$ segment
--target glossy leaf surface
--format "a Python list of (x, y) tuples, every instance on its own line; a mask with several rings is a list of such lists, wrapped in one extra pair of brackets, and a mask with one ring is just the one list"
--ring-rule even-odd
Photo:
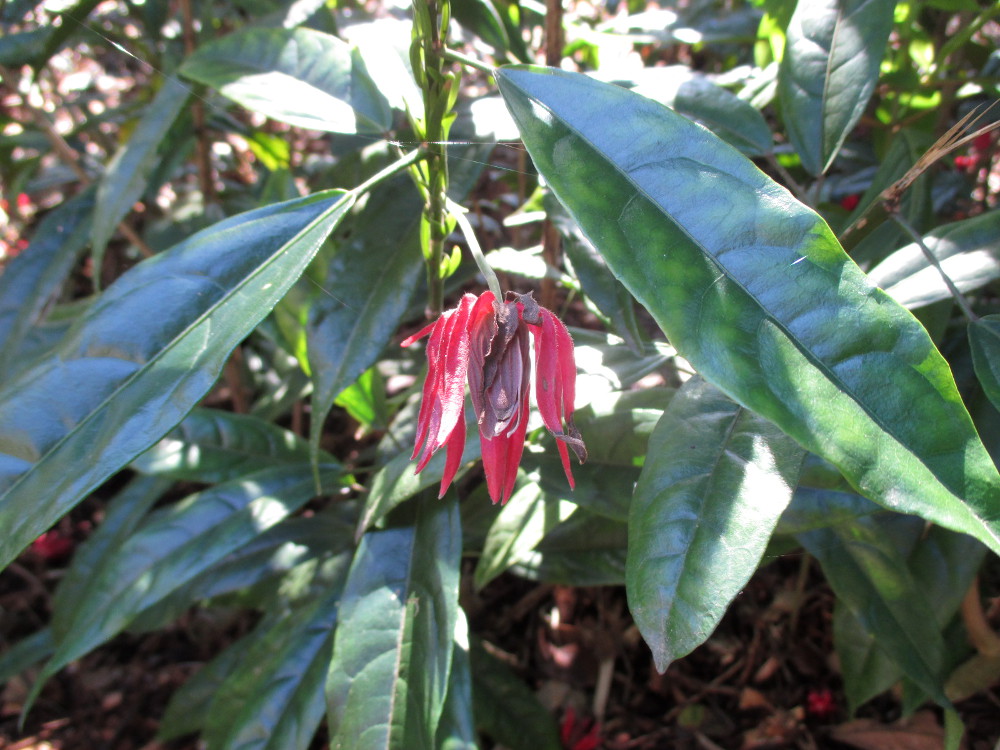
[(341, 599), (338, 631), (352, 634), (349, 638), (336, 638), (326, 689), (332, 747), (364, 750), (371, 748), (431, 749), (444, 705), (450, 671), (457, 615), (458, 569), (461, 549), (459, 517), (456, 504), (432, 500), (421, 507), (416, 526), (369, 532), (362, 538)]
[(299, 276), (319, 246), (353, 202), (353, 194), (330, 191), (229, 218), (131, 269), (104, 293), (50, 354), (0, 389), (0, 526), (7, 530), (0, 540), (1, 567), (100, 483), (153, 444), (188, 413), (216, 381), (230, 352), (256, 325)]
[[(925, 244), (940, 264), (943, 271), (961, 292), (968, 292), (1000, 277), (1000, 210), (995, 210), (972, 218), (938, 227), (923, 238)], [(869, 279), (883, 289), (901, 304), (909, 308), (915, 308), (952, 297), (938, 269), (932, 265), (916, 243), (911, 243), (896, 251), (869, 272)]]
[(895, 0), (799, 0), (786, 32), (785, 52), (779, 69), (778, 90), (785, 126), (805, 168), (815, 176), (826, 171), (847, 135), (861, 117), (878, 80), (879, 68), (892, 25)]
[[(307, 464), (265, 470), (202, 492), (153, 515), (108, 558), (95, 576), (86, 581), (86, 591), (80, 593), (77, 608), (69, 612), (55, 653), (43, 672), (36, 688), (59, 669), (122, 630), (134, 617), (269, 528), (306, 503), (315, 493), (312, 474)], [(323, 476), (332, 483), (338, 476), (337, 466)]]
[(790, 501), (804, 453), (802, 449), (773, 425), (725, 397), (720, 391), (699, 378), (691, 379), (677, 392), (651, 436), (646, 462), (635, 489), (630, 512), (626, 585), (630, 609), (661, 673), (673, 660), (689, 653), (709, 637), (731, 602), (756, 570), (777, 521)]
[(95, 268), (101, 268), (105, 247), (120, 221), (127, 215), (146, 189), (148, 179), (155, 166), (158, 150), (191, 96), (191, 88), (175, 78), (167, 78), (154, 99), (144, 110), (127, 143), (121, 147), (108, 164), (99, 186), (91, 236), (91, 242)]
[[(995, 550), (1000, 549), (1000, 529), (995, 512), (1000, 503), (1000, 476), (978, 438), (947, 365), (917, 320), (869, 282), (843, 251), (825, 223), (728, 145), (674, 113), (633, 93), (574, 74), (528, 66), (499, 69), (499, 84), (535, 164), (625, 285), (651, 313), (677, 349), (706, 378), (742, 404), (771, 421), (806, 448), (830, 461), (865, 495), (889, 508), (913, 513), (981, 539)], [(922, 420), (913, 420), (913, 404), (920, 403)]]
[(357, 49), (333, 36), (307, 28), (283, 29), (250, 28), (235, 32), (200, 48), (184, 62), (180, 70), (183, 75), (210, 86), (245, 107), (286, 123), (310, 129), (343, 133), (382, 133), (388, 129), (391, 121), (391, 110), (372, 80)]
[[(308, 442), (291, 431), (253, 416), (206, 408), (195, 408), (173, 431), (131, 463), (132, 468), (146, 474), (205, 483), (223, 482), (267, 466), (309, 461)], [(320, 459), (328, 465), (335, 462), (325, 452)]]
[(996, 409), (1000, 411), (1000, 315), (989, 315), (970, 323), (968, 334), (976, 375), (985, 393)]

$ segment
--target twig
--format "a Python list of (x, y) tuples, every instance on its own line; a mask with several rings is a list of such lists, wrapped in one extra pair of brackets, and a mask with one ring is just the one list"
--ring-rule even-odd
[[(211, 161), (211, 146), (207, 137), (207, 130), (205, 126), (205, 113), (203, 100), (195, 97), (191, 105), (192, 120), (195, 132), (196, 140), (197, 163), (200, 187), (205, 203), (210, 203), (216, 200), (214, 177)], [(191, 0), (181, 0), (183, 38), (186, 55), (190, 56), (196, 50), (196, 38)]]
[(934, 266), (938, 271), (946, 286), (965, 316), (971, 322), (978, 320), (978, 316), (974, 313), (962, 294), (954, 284), (941, 265), (939, 260), (927, 246), (921, 236), (912, 226), (907, 219), (900, 214), (894, 207), (886, 206), (889, 216), (908, 234), (919, 247), (930, 264)]
[(974, 578), (961, 604), (961, 613), (970, 641), (979, 653), (988, 657), (1000, 656), (1000, 638), (987, 621), (980, 604), (978, 580)]

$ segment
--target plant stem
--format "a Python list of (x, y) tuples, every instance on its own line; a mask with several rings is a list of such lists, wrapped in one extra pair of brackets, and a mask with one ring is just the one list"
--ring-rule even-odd
[(890, 211), (889, 215), (911, 238), (919, 247), (930, 264), (937, 269), (946, 286), (965, 316), (970, 322), (978, 320), (978, 316), (974, 313), (962, 294), (954, 284), (943, 268), (939, 260), (927, 246), (921, 236), (912, 226), (906, 218), (896, 211)]
[(453, 62), (456, 62), (491, 75), (495, 72), (495, 68), (488, 64), (449, 48), (445, 48), (442, 54), (443, 58)]
[(425, 157), (426, 153), (425, 148), (419, 148), (410, 152), (354, 188), (351, 192), (359, 194), (369, 191), (376, 185), (393, 176), (403, 171), (408, 169)]
[(466, 210), (461, 206), (447, 198), (448, 208), (464, 235), (474, 260), (485, 278), (489, 288), (498, 302), (502, 302), (503, 298), (498, 279), (495, 272), (486, 260), (472, 227), (466, 215)]

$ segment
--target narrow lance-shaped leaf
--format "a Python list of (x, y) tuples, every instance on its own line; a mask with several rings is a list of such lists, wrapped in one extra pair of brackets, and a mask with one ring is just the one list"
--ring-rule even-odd
[[(713, 135), (650, 100), (581, 75), (552, 70), (514, 67), (498, 70), (498, 81), (535, 164), (625, 285), (652, 314), (675, 347), (705, 377), (743, 405), (771, 421), (806, 448), (832, 462), (860, 492), (890, 509), (914, 514), (976, 537), (1000, 551), (1000, 477), (977, 435), (947, 365), (925, 331), (908, 312), (871, 284), (844, 252), (823, 220)], [(919, 404), (920, 420), (913, 419), (915, 404)]]
[(143, 113), (128, 142), (117, 151), (107, 167), (100, 183), (91, 236), (94, 269), (101, 269), (106, 245), (119, 222), (126, 216), (145, 190), (149, 176), (155, 165), (158, 149), (191, 95), (191, 89), (175, 78), (168, 78)]
[(877, 518), (861, 517), (848, 525), (809, 532), (797, 537), (807, 550), (820, 561), (825, 575), (834, 591), (881, 647), (912, 681), (942, 705), (947, 706), (948, 702), (942, 691), (944, 660), (944, 643), (938, 623), (932, 615), (935, 609), (924, 588), (910, 572), (903, 557)]
[(700, 378), (691, 379), (675, 394), (651, 437), (647, 457), (631, 503), (626, 583), (630, 611), (652, 652), (657, 669), (663, 673), (671, 661), (690, 652), (710, 636), (731, 602), (756, 570), (778, 520), (791, 498), (805, 452), (777, 427), (735, 403)]
[[(46, 679), (67, 664), (121, 631), (139, 614), (294, 512), (315, 495), (314, 479), (307, 463), (296, 466), (267, 469), (204, 491), (156, 514), (107, 558), (79, 596), (79, 606), (66, 616), (55, 653), (44, 669), (27, 703), (31, 703)], [(339, 466), (323, 472), (323, 478), (331, 488), (339, 475)]]
[(340, 594), (339, 587), (333, 587), (326, 595), (307, 606), (290, 610), (277, 620), (253, 642), (245, 657), (214, 695), (202, 735), (207, 745), (214, 750), (305, 750), (310, 746), (325, 711), (323, 686), (331, 658)]
[(355, 194), (330, 191), (229, 218), (131, 269), (106, 291), (48, 357), (0, 389), (0, 529), (0, 568), (97, 486), (164, 435), (187, 414), (216, 381), (230, 352), (257, 324), (298, 277), (320, 245), (353, 202)]
[(970, 323), (968, 333), (975, 372), (984, 392), (996, 409), (1000, 411), (1000, 315), (989, 315)]
[(89, 190), (64, 203), (46, 216), (36, 229), (29, 247), (5, 264), (4, 273), (0, 277), (0, 362), (4, 362), (5, 378), (11, 376), (8, 363), (17, 363), (19, 346), (32, 328), (42, 320), (47, 308), (59, 291), (81, 252), (87, 243), (94, 203), (93, 191)]
[(214, 88), (243, 106), (289, 124), (310, 129), (343, 133), (384, 133), (391, 125), (391, 110), (371, 78), (357, 49), (333, 36), (308, 28), (282, 29), (251, 28), (235, 32), (201, 47), (185, 61), (180, 70), (181, 74)]
[(901, 304), (911, 309), (950, 298), (952, 294), (942, 276), (942, 270), (960, 292), (967, 292), (982, 286), (1000, 277), (1000, 210), (995, 210), (981, 215), (935, 228), (923, 238), (924, 243), (940, 264), (941, 270), (931, 264), (918, 243), (911, 243), (897, 250), (869, 272), (869, 278)]
[(318, 284), (323, 288), (310, 307), (307, 329), (308, 356), (314, 387), (310, 433), (311, 448), (317, 455), (325, 419), (339, 394), (358, 379), (376, 361), (395, 333), (423, 269), (419, 240), (420, 200), (410, 181), (406, 180), (387, 184), (374, 192), (358, 219), (360, 225), (350, 240), (337, 249)]
[(895, 0), (799, 0), (786, 32), (785, 52), (779, 70), (778, 92), (785, 126), (805, 168), (815, 176), (826, 171), (846, 137), (862, 115), (878, 79), (879, 68), (892, 25)]
[(461, 553), (460, 526), (457, 504), (424, 498), (416, 526), (369, 532), (362, 539), (349, 574), (340, 606), (340, 620), (326, 689), (331, 733), (331, 747), (364, 750), (371, 748), (431, 749), (447, 692), (457, 614), (458, 568)]

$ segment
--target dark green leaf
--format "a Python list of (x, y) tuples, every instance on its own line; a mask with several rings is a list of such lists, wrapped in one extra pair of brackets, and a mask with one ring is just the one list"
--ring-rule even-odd
[(419, 236), (420, 198), (408, 178), (385, 186), (371, 194), (350, 240), (338, 248), (320, 277), (315, 279), (323, 293), (316, 297), (310, 309), (306, 331), (309, 364), (314, 385), (310, 438), (313, 450), (318, 451), (325, 419), (338, 395), (372, 366), (389, 343), (409, 305), (410, 298), (423, 269)]
[(535, 750), (559, 750), (563, 747), (553, 718), (542, 706), (527, 685), (513, 674), (507, 666), (489, 653), (478, 639), (473, 639), (470, 644), (470, 655), (473, 683), (473, 705), (477, 728), (489, 735), (495, 742), (513, 748), (523, 747)]
[(135, 266), (105, 292), (50, 355), (0, 389), (0, 526), (6, 530), (0, 542), (0, 567), (7, 564), (17, 553), (108, 477), (151, 446), (183, 418), (216, 381), (230, 352), (254, 327), (298, 277), (319, 246), (353, 202), (354, 194), (331, 191), (230, 218)]
[(99, 526), (75, 552), (70, 565), (56, 590), (52, 604), (52, 628), (59, 642), (71, 638), (77, 612), (87, 606), (85, 598), (91, 591), (91, 583), (97, 579), (110, 580), (118, 574), (114, 567), (120, 563), (120, 551), (153, 506), (173, 483), (163, 479), (140, 477), (132, 480), (106, 505), (104, 516)]
[(886, 691), (902, 678), (903, 673), (899, 666), (879, 646), (877, 640), (843, 602), (838, 600), (835, 604), (833, 622), (834, 647), (840, 662), (840, 669), (844, 684), (844, 691), (848, 701), (848, 714), (853, 715), (862, 704)]
[[(961, 292), (968, 292), (1000, 277), (1000, 209), (971, 218), (938, 227), (923, 238), (925, 244), (939, 262), (944, 272)], [(888, 293), (899, 303), (909, 308), (919, 307), (952, 297), (938, 269), (931, 264), (922, 250), (915, 242), (896, 251), (869, 272), (869, 279)]]
[(846, 523), (860, 516), (886, 512), (883, 508), (854, 493), (834, 490), (800, 486), (793, 493), (792, 501), (782, 514), (775, 529), (775, 534), (797, 534), (842, 523)]
[(452, 13), (455, 19), (464, 27), (477, 35), (488, 44), (501, 56), (507, 51), (509, 44), (508, 36), (501, 17), (491, 0), (457, 0), (452, 5)]
[(583, 234), (577, 224), (566, 212), (564, 207), (550, 195), (546, 194), (545, 204), (547, 214), (562, 236), (564, 250), (571, 262), (576, 275), (586, 296), (608, 320), (616, 331), (634, 352), (641, 353), (643, 344), (646, 338), (640, 330), (635, 315), (633, 298), (609, 270), (605, 261)]
[(976, 375), (986, 395), (995, 408), (1000, 409), (1000, 315), (989, 315), (970, 323), (968, 333)]
[[(132, 468), (143, 473), (195, 482), (216, 483), (238, 478), (261, 467), (309, 461), (309, 447), (305, 439), (276, 425), (253, 416), (197, 407), (180, 424), (158, 443), (133, 461)], [(320, 458), (327, 466), (336, 462), (324, 452)]]
[(22, 343), (34, 327), (44, 318), (46, 311), (59, 293), (65, 280), (87, 243), (94, 204), (93, 191), (87, 191), (63, 204), (45, 216), (36, 230), (30, 246), (7, 263), (0, 278), (0, 361), (4, 362), (5, 380), (13, 377), (24, 357), (19, 352)]
[(919, 529), (920, 523), (905, 517), (888, 515), (877, 517), (860, 517), (848, 525), (812, 531), (797, 537), (809, 552), (818, 559), (829, 582), (837, 596), (851, 611), (865, 630), (873, 635), (876, 643), (908, 677), (943, 706), (949, 705), (942, 691), (944, 676), (944, 643), (938, 622), (927, 615), (936, 609), (923, 584), (912, 575), (887, 523), (907, 525)]
[(105, 247), (119, 223), (131, 210), (135, 202), (142, 196), (155, 163), (161, 143), (173, 126), (175, 120), (185, 106), (191, 95), (191, 89), (175, 78), (168, 77), (152, 102), (146, 107), (128, 142), (117, 151), (109, 163), (99, 185), (91, 235), (93, 268), (102, 269)]
[(779, 68), (778, 93), (786, 129), (807, 170), (816, 176), (826, 171), (846, 137), (862, 115), (878, 79), (879, 68), (893, 22), (894, 0), (799, 0), (786, 32), (785, 52)]
[[(298, 466), (264, 470), (191, 496), (182, 502), (153, 514), (145, 524), (109, 555), (77, 596), (78, 608), (66, 613), (56, 651), (35, 687), (37, 693), (46, 678), (126, 627), (134, 617), (298, 509), (315, 494), (313, 478), (307, 463)], [(338, 466), (323, 477), (332, 482), (339, 476)]]
[(478, 561), (474, 575), (475, 587), (481, 588), (529, 553), (551, 530), (564, 521), (575, 511), (577, 506), (570, 502), (558, 500), (551, 502), (541, 491), (536, 478), (528, 476), (528, 481), (522, 483), (498, 514), (487, 535), (482, 554)]
[(592, 513), (581, 507), (566, 520), (551, 530), (533, 550), (520, 556), (510, 570), (532, 580), (570, 586), (626, 585), (627, 523), (610, 520), (606, 517)]
[(299, 127), (331, 132), (380, 134), (388, 130), (391, 123), (391, 109), (369, 76), (357, 49), (333, 36), (307, 28), (283, 29), (250, 28), (235, 32), (202, 47), (185, 61), (180, 70), (183, 75), (215, 88), (244, 107)]
[(307, 750), (325, 712), (324, 686), (332, 653), (340, 590), (335, 588), (308, 606), (290, 610), (275, 620), (253, 643), (214, 695), (204, 726), (203, 739), (210, 750)]
[[(915, 318), (874, 287), (842, 251), (825, 222), (771, 181), (735, 150), (685, 119), (638, 95), (573, 73), (515, 66), (496, 71), (500, 86), (535, 164), (625, 285), (652, 314), (679, 352), (704, 376), (748, 408), (770, 420), (806, 448), (830, 461), (866, 496), (893, 509), (914, 514), (971, 535), (1000, 551), (1000, 530), (994, 509), (1000, 504), (1000, 476), (978, 438), (947, 365)], [(913, 420), (913, 403), (921, 405), (921, 420)]]
[(463, 612), (459, 609), (447, 696), (435, 740), (435, 747), (441, 750), (475, 750), (478, 746), (472, 702), (472, 678), (470, 664), (468, 626)]
[(448, 686), (456, 624), (461, 542), (457, 505), (430, 499), (421, 505), (416, 527), (370, 532), (363, 537), (350, 571), (341, 602), (339, 631), (348, 637), (336, 637), (327, 685), (327, 695), (332, 747), (365, 750), (369, 748), (432, 749)]
[(0, 683), (6, 684), (13, 678), (51, 656), (55, 647), (55, 642), (50, 628), (43, 627), (9, 647), (0, 657)]
[(630, 610), (662, 673), (674, 659), (684, 656), (708, 638), (732, 601), (756, 570), (779, 517), (791, 499), (804, 451), (772, 424), (736, 404), (700, 378), (693, 378), (678, 390), (650, 438), (648, 455), (631, 503), (626, 584)]

